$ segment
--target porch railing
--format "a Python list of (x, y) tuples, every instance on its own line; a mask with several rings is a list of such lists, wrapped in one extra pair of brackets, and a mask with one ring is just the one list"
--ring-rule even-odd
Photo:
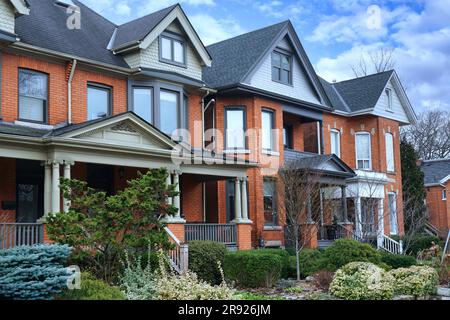
[(324, 226), (319, 226), (318, 231), (318, 240), (325, 240), (332, 241), (340, 239), (345, 238), (346, 234), (344, 228), (339, 225), (322, 225)]
[(165, 230), (169, 236), (170, 240), (175, 246), (175, 249), (169, 250), (168, 255), (169, 261), (174, 270), (180, 274), (184, 273), (188, 271), (188, 263), (189, 265), (188, 258), (189, 253), (188, 250), (188, 244), (183, 244), (172, 232), (169, 228), (165, 227)]
[(228, 246), (232, 246), (237, 245), (237, 229), (235, 224), (185, 224), (185, 238), (186, 242), (195, 241), (199, 240), (202, 241), (212, 241), (222, 243)]
[(44, 228), (43, 224), (33, 223), (0, 223), (0, 249), (7, 249), (12, 248), (18, 246), (39, 244), (44, 242)]
[(389, 252), (393, 254), (403, 254), (403, 244), (401, 240), (400, 241), (396, 241), (393, 239), (385, 235), (381, 235), (379, 243), (379, 249), (382, 249)]

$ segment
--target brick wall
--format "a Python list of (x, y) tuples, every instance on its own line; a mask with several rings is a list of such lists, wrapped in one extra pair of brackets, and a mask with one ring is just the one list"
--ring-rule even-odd
[[(446, 235), (448, 230), (450, 227), (450, 222), (449, 207), (450, 205), (448, 200), (442, 200), (442, 192), (445, 188), (441, 186), (435, 186), (433, 187), (428, 187), (427, 190), (427, 197), (426, 195), (427, 207), (430, 218), (430, 222), (440, 230), (442, 235)], [(450, 183), (447, 183), (446, 189), (450, 190)], [(447, 194), (450, 193), (447, 190)]]
[(15, 210), (4, 210), (1, 206), (1, 202), (6, 201), (16, 201), (16, 160), (9, 158), (0, 158), (0, 219), (0, 223), (11, 222), (16, 222), (15, 214)]

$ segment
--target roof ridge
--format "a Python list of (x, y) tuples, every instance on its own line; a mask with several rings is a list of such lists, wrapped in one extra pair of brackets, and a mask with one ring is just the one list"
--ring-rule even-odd
[(118, 27), (118, 25), (107, 18), (99, 13), (82, 2), (82, 0), (74, 0), (75, 2), (80, 4), (89, 10), (93, 13), (101, 18), (107, 22), (111, 24), (116, 27)]
[(284, 20), (284, 21), (271, 25), (257, 29), (229, 38), (212, 44), (207, 46), (207, 48), (209, 48), (227, 41), (233, 40), (238, 38), (244, 36), (261, 31), (267, 29), (280, 25), (285, 24), (287, 24), (291, 21), (289, 20)]
[(336, 84), (340, 84), (346, 82), (354, 81), (371, 77), (381, 75), (387, 73), (392, 73), (396, 70), (392, 69), (391, 70), (387, 70), (382, 72), (379, 72), (372, 74), (360, 77), (358, 77), (350, 79), (337, 82), (332, 83), (333, 85)]
[(144, 19), (148, 17), (157, 13), (159, 13), (163, 11), (167, 10), (170, 8), (172, 9), (169, 11), (172, 11), (175, 7), (179, 5), (179, 3), (176, 3), (176, 4), (166, 7), (156, 11), (150, 13), (132, 20), (129, 21), (120, 25), (118, 25), (119, 28), (130, 24), (136, 22), (136, 21)]

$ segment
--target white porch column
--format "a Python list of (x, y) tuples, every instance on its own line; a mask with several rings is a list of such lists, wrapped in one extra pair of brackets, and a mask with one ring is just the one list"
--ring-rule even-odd
[(181, 219), (180, 214), (181, 205), (180, 204), (180, 188), (179, 181), (180, 172), (175, 171), (173, 178), (173, 183), (175, 186), (175, 190), (178, 194), (173, 198), (173, 205), (177, 208), (177, 212), (175, 216), (176, 219)]
[(241, 188), (241, 182), (239, 178), (236, 178), (235, 181), (235, 220), (238, 222), (242, 220), (242, 207)]
[(48, 215), (48, 214), (52, 212), (52, 170), (51, 163), (50, 163), (46, 161), (44, 163), (43, 161), (44, 169), (44, 217)]
[[(167, 186), (171, 186), (172, 184), (171, 174), (169, 171), (166, 181)], [(167, 197), (167, 202), (170, 206), (171, 205), (173, 204), (173, 198), (171, 197)]]
[[(67, 179), (71, 179), (71, 166), (75, 164), (74, 163), (69, 161), (65, 161), (64, 164), (64, 178)], [(68, 212), (71, 205), (71, 204), (70, 200), (66, 199), (63, 199), (63, 211), (67, 213)]]
[(378, 248), (382, 247), (383, 246), (384, 226), (384, 199), (379, 199), (378, 204), (378, 219), (377, 238), (377, 242)]
[(362, 212), (361, 201), (361, 197), (358, 197), (354, 198), (355, 213), (356, 227), (356, 235), (360, 237), (362, 237), (363, 236), (362, 231)]
[(249, 220), (248, 209), (248, 201), (247, 182), (247, 178), (243, 178), (241, 182), (242, 191), (241, 196), (242, 214), (242, 219), (246, 221)]
[(60, 207), (60, 190), (59, 186), (60, 172), (60, 163), (57, 161), (53, 161), (52, 164), (52, 212), (55, 213), (60, 212), (61, 208)]

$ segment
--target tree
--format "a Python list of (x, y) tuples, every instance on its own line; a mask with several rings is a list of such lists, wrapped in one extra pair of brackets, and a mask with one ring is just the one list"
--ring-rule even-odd
[(140, 173), (138, 178), (128, 182), (128, 187), (115, 195), (109, 196), (104, 192), (97, 191), (88, 187), (87, 183), (75, 180), (61, 179), (60, 183), (64, 198), (71, 201), (71, 206), (69, 212), (52, 214), (47, 218), (47, 229), (50, 239), (58, 243), (67, 244), (74, 248), (73, 258), (86, 263), (91, 270), (99, 277), (111, 283), (117, 275), (124, 252), (148, 252), (149, 244), (152, 249), (169, 248), (170, 244), (161, 222), (161, 218), (167, 215), (172, 215), (177, 211), (174, 206), (167, 204), (167, 197), (176, 196), (174, 186), (165, 184), (168, 173), (166, 169), (149, 170), (145, 175)]
[(426, 195), (426, 191), (424, 185), (424, 175), (417, 164), (418, 162), (418, 155), (414, 149), (413, 145), (408, 142), (404, 139), (401, 140), (401, 166), (403, 179), (402, 184), (404, 208), (404, 215), (405, 233), (411, 235), (423, 229), (428, 217), (427, 216), (425, 203)]
[(421, 159), (426, 160), (445, 158), (450, 157), (450, 113), (442, 110), (433, 110), (424, 112), (419, 115), (419, 121), (414, 125), (409, 126), (403, 130), (402, 135), (414, 148)]
[(376, 73), (387, 71), (394, 69), (395, 65), (394, 54), (395, 48), (379, 48), (379, 49), (368, 53), (368, 57), (364, 57), (364, 55), (361, 55), (360, 61), (355, 65), (351, 67), (355, 77), (359, 78), (365, 76)]

